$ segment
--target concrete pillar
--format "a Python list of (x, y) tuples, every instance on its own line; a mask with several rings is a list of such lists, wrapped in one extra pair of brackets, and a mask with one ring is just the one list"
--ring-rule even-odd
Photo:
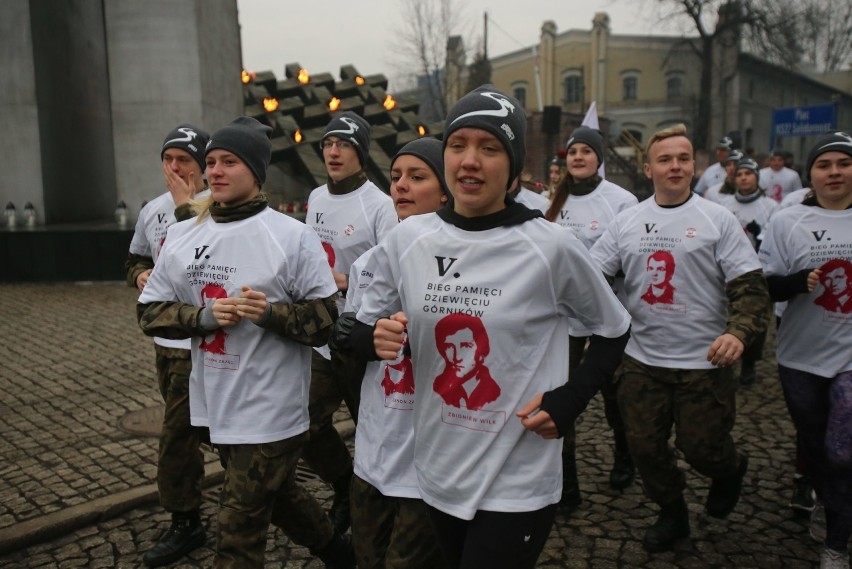
[(591, 53), (589, 102), (596, 101), (598, 113), (603, 114), (606, 110), (606, 99), (607, 95), (606, 84), (606, 70), (607, 50), (610, 18), (606, 12), (599, 12), (594, 15), (591, 42)]
[(116, 192), (106, 43), (103, 26), (103, 3), (86, 0), (31, 0), (29, 4), (33, 46), (32, 63), (36, 82), (45, 219), (46, 223), (78, 222), (109, 218), (113, 215), (116, 203)]
[(538, 58), (540, 73), (542, 100), (544, 106), (559, 105), (560, 103), (557, 98), (557, 78), (555, 40), (557, 29), (556, 25), (554, 21), (548, 20), (543, 23), (541, 30), (540, 42)]
[(242, 114), (240, 77), (241, 56), (235, 0), (147, 0), (143, 2), (129, 2), (122, 0), (104, 0), (104, 18), (109, 55), (109, 83), (111, 95), (117, 178), (117, 197), (127, 203), (131, 216), (137, 214), (143, 200), (149, 200), (165, 191), (159, 159), (162, 142), (166, 134), (180, 123), (190, 123), (210, 132)]
[(7, 165), (0, 183), (0, 210), (11, 200), (20, 214), (26, 202), (32, 202), (42, 220), (44, 212), (39, 128), (29, 0), (6, 0), (0, 4), (0, 54), (0, 75), (3, 79), (0, 83), (0, 132), (5, 133), (0, 139), (0, 153), (4, 158)]

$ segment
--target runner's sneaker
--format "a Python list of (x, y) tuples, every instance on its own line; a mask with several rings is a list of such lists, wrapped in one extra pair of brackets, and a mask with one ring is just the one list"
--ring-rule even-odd
[(850, 569), (850, 561), (848, 553), (844, 551), (838, 551), (825, 547), (821, 553), (819, 569)]
[(804, 476), (794, 478), (793, 492), (788, 506), (796, 511), (809, 513), (814, 510), (814, 506), (815, 494), (808, 478)]

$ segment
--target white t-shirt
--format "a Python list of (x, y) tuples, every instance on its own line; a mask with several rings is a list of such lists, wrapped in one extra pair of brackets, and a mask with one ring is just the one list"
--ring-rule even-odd
[[(337, 290), (328, 268), (326, 257), (315, 233), (301, 222), (268, 208), (248, 218), (228, 223), (216, 223), (209, 216), (199, 223), (194, 219), (178, 223), (171, 227), (157, 264), (138, 302), (175, 301), (200, 306), (219, 296), (239, 296), (243, 284), (265, 293), (269, 302), (289, 303), (329, 297)], [(192, 425), (209, 427), (212, 442), (220, 444), (255, 444), (286, 439), (306, 431), (309, 425), (307, 406), (310, 377), (310, 348), (296, 343), (243, 319), (234, 326), (218, 329), (207, 337), (192, 337), (192, 372), (190, 378), (190, 408)]]
[(541, 211), (544, 215), (549, 205), (549, 200), (545, 197), (530, 190), (522, 186), (518, 193), (515, 197), (515, 201), (524, 205), (530, 209)]
[[(566, 200), (555, 221), (560, 225), (571, 228), (587, 249), (591, 249), (594, 244), (606, 230), (618, 213), (636, 205), (638, 201), (634, 195), (625, 189), (611, 182), (604, 180), (590, 193), (582, 196), (570, 195)], [(592, 333), (587, 329), (576, 319), (570, 319), (571, 336), (588, 336)], [(621, 290), (622, 286), (621, 279), (617, 281), (617, 289)]]
[(764, 188), (768, 196), (778, 202), (794, 191), (802, 188), (801, 180), (799, 174), (790, 168), (784, 167), (780, 170), (776, 172), (770, 167), (764, 167), (759, 172), (760, 187)]
[[(326, 252), (329, 265), (336, 271), (348, 275), (352, 264), (357, 258), (377, 244), (389, 230), (397, 225), (398, 218), (391, 198), (371, 182), (367, 181), (357, 189), (344, 195), (330, 194), (327, 184), (316, 188), (309, 195), (306, 223), (314, 229), (319, 237)], [(330, 359), (331, 355), (327, 345), (316, 349), (325, 359)], [(342, 294), (337, 303), (339, 313), (344, 310), (345, 298)]]
[(435, 213), (406, 218), (376, 249), (367, 267), (375, 279), (365, 291), (357, 320), (372, 325), (378, 318), (403, 310), (409, 318), (408, 331), (415, 377), (415, 464), (420, 492), (426, 503), (453, 516), (469, 520), (480, 510), (511, 512), (533, 511), (558, 501), (561, 494), (561, 441), (546, 440), (526, 430), (514, 414), (536, 394), (551, 390), (566, 382), (568, 365), (568, 316), (578, 317), (597, 334), (615, 338), (628, 330), (629, 317), (578, 239), (570, 231), (538, 218), (518, 225), (468, 232), (444, 221)]
[(724, 185), (724, 181), (714, 185), (706, 190), (702, 196), (704, 198), (710, 201), (717, 203), (721, 203), (723, 199), (732, 194), (722, 194), (721, 191)]
[(852, 210), (833, 211), (816, 206), (797, 205), (779, 211), (773, 218), (760, 252), (760, 258), (767, 276), (785, 276), (807, 269), (823, 269), (821, 281), (810, 294), (798, 294), (788, 301), (778, 334), (777, 360), (780, 365), (830, 378), (842, 372), (852, 370)]
[(685, 204), (674, 208), (659, 207), (652, 197), (620, 214), (590, 252), (605, 274), (614, 275), (621, 269), (625, 274), (624, 292), (627, 308), (633, 319), (631, 335), (625, 353), (646, 364), (673, 369), (712, 369), (712, 365), (706, 358), (709, 348), (726, 327), (727, 312), (726, 283), (748, 272), (760, 269), (760, 264), (737, 219), (723, 207), (693, 195)]
[[(747, 225), (753, 221), (760, 225), (762, 230), (760, 235), (763, 240), (763, 235), (771, 217), (780, 205), (774, 200), (766, 196), (759, 197), (750, 202), (741, 202), (737, 200), (735, 195), (722, 195), (719, 203), (734, 214), (737, 219), (744, 230)], [(756, 249), (757, 243), (757, 238), (751, 233), (746, 231), (747, 237), (752, 244)]]
[(611, 182), (604, 180), (593, 191), (585, 195), (570, 195), (566, 200), (555, 221), (559, 225), (570, 228), (589, 250), (597, 240), (607, 229), (611, 221), (620, 212), (636, 205), (639, 201), (632, 193)]
[(801, 188), (796, 190), (785, 196), (782, 200), (779, 205), (779, 209), (784, 209), (791, 206), (801, 204), (802, 202), (810, 191), (810, 188)]
[[(413, 367), (409, 356), (401, 354), (395, 361), (372, 361), (367, 364), (360, 392), (359, 422), (356, 431), (354, 466), (355, 474), (373, 486), (385, 496), (420, 499), (414, 462), (414, 428), (413, 424), (414, 392)], [(372, 254), (373, 250), (366, 253), (353, 263), (350, 273), (350, 289), (346, 301), (345, 312), (358, 312), (364, 292), (372, 281), (373, 275), (366, 267)]]
[[(356, 259), (379, 242), (389, 230), (397, 225), (398, 218), (391, 198), (368, 180), (358, 189), (343, 195), (335, 195), (330, 193), (326, 184), (315, 189), (309, 195), (306, 223), (313, 228), (319, 237), (328, 256), (329, 265), (336, 271), (348, 275), (352, 264)], [(345, 299), (340, 298), (338, 309), (343, 311)]]
[(722, 183), (727, 175), (725, 168), (721, 163), (717, 162), (707, 167), (707, 168), (699, 179), (694, 189), (695, 193), (702, 196), (711, 186)]
[[(176, 207), (174, 200), (170, 192), (166, 192), (147, 203), (140, 211), (135, 227), (135, 231), (130, 244), (129, 253), (149, 257), (156, 263), (161, 249), (166, 237), (167, 229), (176, 222), (174, 211)], [(190, 339), (177, 340), (155, 337), (154, 343), (163, 347), (185, 349), (190, 349)], [(210, 192), (208, 188), (196, 194), (195, 199), (206, 197)]]

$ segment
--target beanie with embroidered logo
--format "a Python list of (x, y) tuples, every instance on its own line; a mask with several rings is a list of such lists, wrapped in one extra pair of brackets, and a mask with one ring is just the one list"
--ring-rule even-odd
[(735, 149), (730, 151), (728, 155), (723, 161), (724, 165), (731, 162), (738, 162), (743, 159), (747, 157), (739, 150)]
[(352, 143), (358, 156), (362, 169), (365, 165), (369, 153), (371, 125), (362, 117), (351, 111), (346, 111), (334, 117), (328, 124), (321, 140), (334, 136)]
[(742, 169), (748, 170), (754, 173), (759, 179), (759, 167), (757, 162), (753, 159), (749, 157), (745, 157), (738, 161), (736, 165), (736, 170), (737, 172)]
[(495, 136), (505, 148), (510, 160), (510, 173), (507, 190), (511, 187), (514, 180), (524, 170), (526, 130), (526, 116), (522, 106), (518, 100), (503, 92), (493, 85), (487, 84), (474, 89), (456, 102), (449, 112), (445, 120), (444, 149), (451, 134), (462, 128), (475, 128), (484, 130)]
[(162, 160), (166, 150), (170, 148), (176, 148), (184, 151), (191, 155), (194, 160), (198, 163), (203, 174), (206, 167), (204, 158), (205, 152), (205, 148), (211, 136), (205, 131), (188, 123), (180, 125), (166, 135), (164, 140), (161, 152), (161, 160)]
[(808, 156), (806, 172), (809, 178), (811, 170), (817, 158), (822, 154), (828, 152), (835, 151), (843, 153), (852, 157), (852, 135), (845, 132), (838, 131), (826, 135), (818, 139)]

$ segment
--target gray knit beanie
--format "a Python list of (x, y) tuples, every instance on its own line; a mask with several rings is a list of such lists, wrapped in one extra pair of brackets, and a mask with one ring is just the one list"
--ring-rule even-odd
[(232, 153), (241, 159), (253, 173), (261, 186), (265, 183), (267, 169), (270, 163), (272, 146), (270, 138), (272, 128), (259, 122), (254, 118), (242, 116), (236, 119), (227, 125), (214, 132), (207, 145), (204, 156), (217, 149), (225, 150)]
[(403, 146), (391, 160), (391, 169), (398, 158), (403, 155), (412, 155), (424, 161), (436, 175), (440, 183), (442, 192), (449, 197), (451, 196), (445, 180), (444, 170), (443, 147), (442, 142), (434, 138), (419, 138)]
[(603, 138), (600, 131), (586, 126), (581, 126), (573, 131), (566, 143), (566, 150), (570, 149), (570, 147), (577, 143), (583, 143), (589, 146), (595, 153), (598, 159), (598, 165), (603, 164)]

